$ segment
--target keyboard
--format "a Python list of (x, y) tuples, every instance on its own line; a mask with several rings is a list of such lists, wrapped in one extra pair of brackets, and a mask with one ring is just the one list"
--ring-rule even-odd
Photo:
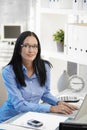
[(80, 99), (76, 96), (59, 96), (58, 99), (58, 101), (71, 102), (78, 102)]

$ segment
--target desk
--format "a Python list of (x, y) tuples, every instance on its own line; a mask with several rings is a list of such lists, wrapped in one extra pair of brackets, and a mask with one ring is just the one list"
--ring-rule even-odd
[[(16, 126), (16, 127), (13, 125), (11, 125), (7, 123), (3, 123), (1, 124), (0, 125), (0, 129), (3, 130), (28, 130), (27, 128)], [(32, 130), (32, 129), (28, 129), (30, 130)]]
[[(56, 128), (58, 128), (60, 122), (65, 122), (68, 118), (69, 117), (58, 114), (46, 113), (44, 113), (30, 112), (27, 112), (27, 113), (20, 115), (17, 116), (3, 123), (8, 124), (9, 124), (13, 126), (15, 126), (15, 130), (19, 125), (21, 128), (26, 128), (27, 130), (27, 128), (31, 130), (31, 128), (35, 129), (36, 130), (56, 130)], [(30, 119), (34, 119), (42, 122), (43, 124), (43, 126), (36, 128), (37, 127), (33, 127), (27, 124), (27, 121)]]
[[(23, 130), (27, 130), (27, 128), (25, 128), (24, 128), (25, 123), (24, 120), (25, 121), (26, 118), (26, 122), (29, 118), (29, 116), (35, 119), (39, 120), (40, 118), (40, 121), (44, 123), (45, 125), (46, 123), (46, 127), (43, 127), (43, 129), (37, 129), (40, 130), (58, 130), (57, 125), (58, 127), (60, 122), (65, 122), (67, 119), (69, 122), (68, 117), (69, 116), (64, 116), (59, 114), (45, 113), (28, 112), (29, 115), (26, 114), (28, 113), (22, 114), (21, 114), (15, 117), (10, 119), (10, 120), (7, 121), (0, 125), (4, 125), (3, 124), (6, 126), (7, 123), (7, 128), (6, 129), (9, 130), (10, 130), (11, 127), (11, 130), (14, 129)], [(71, 91), (69, 90), (65, 90), (61, 93), (62, 95), (66, 93), (69, 94), (70, 94)], [(80, 97), (84, 97), (86, 95), (84, 93), (80, 93)], [(20, 122), (21, 124), (23, 127), (21, 127), (17, 126), (20, 125)], [(2, 127), (2, 126), (0, 126), (1, 129)], [(29, 128), (28, 129), (32, 130), (30, 129), (32, 128)], [(77, 93), (72, 93), (75, 94)], [(79, 97), (79, 92), (78, 95)], [(5, 127), (3, 127), (4, 128), (5, 130)], [(22, 121), (24, 121), (22, 122), (21, 121)], [(22, 124), (23, 123), (24, 123), (24, 124)], [(9, 129), (8, 128), (9, 126)]]

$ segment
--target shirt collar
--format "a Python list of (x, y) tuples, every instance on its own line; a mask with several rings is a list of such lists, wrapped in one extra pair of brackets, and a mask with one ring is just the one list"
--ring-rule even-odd
[[(27, 74), (27, 69), (22, 63), (22, 68), (23, 72)], [(34, 73), (32, 76), (32, 78), (36, 78), (36, 74)], [(37, 74), (38, 76), (38, 73)]]

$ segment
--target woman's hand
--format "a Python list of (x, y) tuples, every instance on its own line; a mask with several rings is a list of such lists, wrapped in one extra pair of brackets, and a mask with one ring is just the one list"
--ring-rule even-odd
[(78, 110), (78, 107), (74, 105), (64, 102), (58, 102), (58, 105), (54, 106), (51, 106), (50, 111), (51, 112), (65, 114), (72, 114), (74, 110)]

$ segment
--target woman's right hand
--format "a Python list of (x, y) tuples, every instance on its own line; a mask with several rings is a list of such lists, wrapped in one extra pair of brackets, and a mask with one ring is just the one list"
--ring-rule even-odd
[(78, 110), (78, 107), (74, 105), (64, 102), (59, 102), (58, 105), (54, 106), (52, 106), (51, 105), (50, 112), (55, 113), (68, 114), (72, 114), (74, 110)]

